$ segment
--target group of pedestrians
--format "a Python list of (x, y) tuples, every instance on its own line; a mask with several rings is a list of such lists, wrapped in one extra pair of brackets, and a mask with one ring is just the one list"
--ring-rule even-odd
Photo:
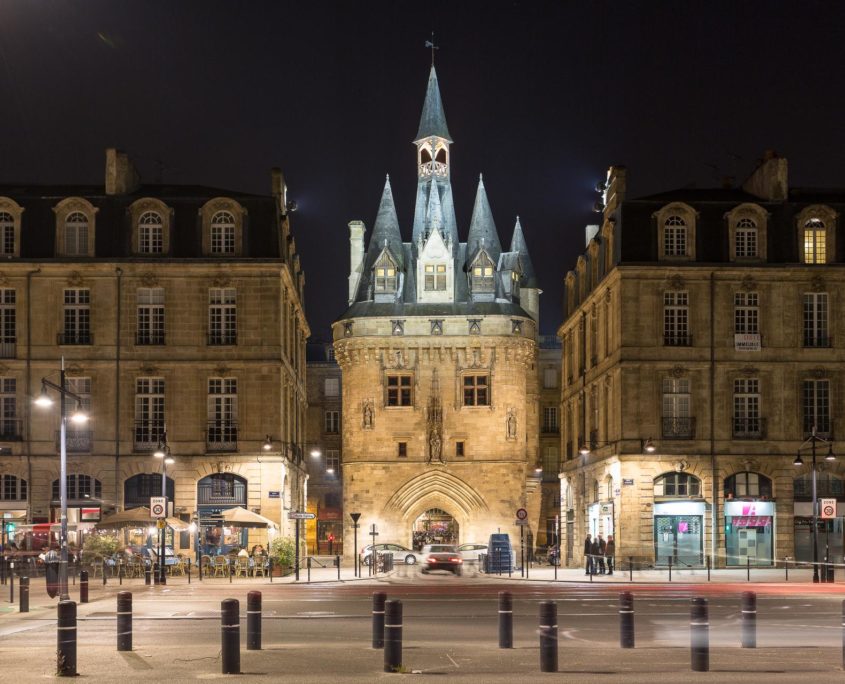
[(586, 575), (604, 574), (609, 575), (613, 575), (614, 567), (615, 545), (613, 535), (609, 535), (605, 541), (600, 533), (593, 539), (590, 534), (587, 534), (584, 544), (584, 554), (586, 561)]

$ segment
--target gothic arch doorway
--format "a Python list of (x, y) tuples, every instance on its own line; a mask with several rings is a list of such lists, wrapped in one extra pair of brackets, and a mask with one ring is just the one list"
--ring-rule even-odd
[(440, 508), (431, 508), (422, 513), (413, 523), (412, 532), (413, 546), (415, 550), (421, 550), (425, 544), (444, 544), (457, 545), (459, 541), (459, 525), (456, 519), (450, 514)]

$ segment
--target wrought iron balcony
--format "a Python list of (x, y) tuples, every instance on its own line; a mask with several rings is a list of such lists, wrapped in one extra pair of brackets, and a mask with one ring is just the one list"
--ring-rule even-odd
[(761, 417), (749, 418), (733, 417), (733, 430), (732, 434), (734, 439), (764, 439), (766, 435), (766, 419)]
[(689, 347), (693, 345), (693, 339), (692, 335), (664, 335), (664, 346)]
[(693, 439), (695, 436), (695, 418), (691, 417), (662, 417), (662, 437), (666, 439)]
[(16, 358), (16, 338), (7, 338), (1, 341), (0, 342), (0, 358), (7, 359), (12, 359)]
[[(92, 449), (93, 435), (93, 431), (86, 429), (76, 429), (68, 427), (66, 431), (66, 449), (67, 453), (90, 453)], [(56, 449), (60, 450), (60, 430), (55, 431)]]
[(135, 421), (134, 430), (134, 447), (136, 451), (150, 451), (156, 448), (164, 433), (164, 420), (147, 420), (145, 421)]
[(60, 332), (57, 336), (57, 345), (93, 345), (93, 337), (89, 331), (71, 331), (69, 332)]
[(208, 421), (206, 435), (206, 447), (208, 451), (237, 451), (238, 445), (238, 425), (237, 421), (226, 420)]
[(0, 418), (0, 441), (19, 441), (22, 437), (22, 421), (20, 420), (8, 418)]

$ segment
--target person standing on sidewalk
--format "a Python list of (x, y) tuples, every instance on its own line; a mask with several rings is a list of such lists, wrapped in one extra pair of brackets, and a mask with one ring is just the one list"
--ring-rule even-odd
[(586, 575), (594, 574), (593, 557), (592, 559), (593, 545), (590, 534), (587, 533), (584, 544), (584, 551)]
[(606, 545), (605, 554), (607, 565), (607, 575), (613, 575), (614, 567), (615, 543), (613, 535), (609, 533)]
[(605, 557), (606, 543), (601, 534), (597, 535), (596, 543), (598, 546), (598, 556), (597, 560), (598, 568), (598, 574), (605, 574)]
[(599, 536), (598, 538), (598, 534), (592, 541), (591, 550), (591, 558), (592, 562), (591, 567), (591, 574), (597, 574), (599, 569), (600, 552)]

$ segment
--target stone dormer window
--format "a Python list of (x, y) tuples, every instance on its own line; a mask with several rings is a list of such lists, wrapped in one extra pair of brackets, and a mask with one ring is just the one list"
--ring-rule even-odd
[(169, 239), (172, 211), (173, 210), (157, 198), (142, 198), (132, 203), (129, 208), (130, 219), (132, 228), (132, 249), (135, 254), (143, 256), (159, 256), (169, 253), (170, 245)]
[(731, 261), (750, 261), (765, 260), (767, 251), (767, 225), (768, 213), (759, 205), (751, 203), (744, 203), (725, 214), (729, 233), (730, 255)]
[(822, 264), (831, 263), (835, 260), (836, 248), (836, 231), (837, 213), (828, 206), (819, 205), (805, 207), (796, 217), (796, 222), (799, 233), (800, 261), (806, 264)]
[(138, 251), (143, 254), (161, 254), (163, 251), (163, 220), (159, 212), (147, 211), (139, 217), (138, 226)]
[(697, 213), (693, 208), (686, 204), (679, 202), (674, 202), (664, 207), (654, 214), (658, 231), (658, 246), (660, 259), (676, 260), (695, 260), (696, 256), (695, 252)]
[(21, 216), (24, 209), (11, 199), (0, 197), (0, 255), (8, 257), (16, 257), (20, 256), (20, 244)]
[(424, 287), (425, 291), (445, 291), (447, 287), (447, 264), (433, 263), (424, 265)]
[(480, 294), (493, 294), (495, 290), (494, 278), (495, 268), (493, 262), (486, 253), (482, 251), (475, 260), (471, 268), (470, 279), (471, 291), (473, 295)]
[(98, 210), (86, 200), (81, 198), (67, 198), (54, 207), (57, 222), (56, 227), (57, 231), (56, 250), (58, 256), (93, 257), (95, 253), (94, 247), (95, 235), (95, 216)]
[(385, 250), (377, 261), (374, 268), (374, 290), (376, 294), (392, 293), (396, 293), (398, 279), (396, 265)]
[(243, 240), (246, 211), (237, 201), (227, 198), (216, 198), (206, 203), (200, 210), (203, 227), (203, 254), (213, 256), (241, 256), (243, 252)]
[(663, 243), (663, 250), (664, 256), (671, 257), (683, 257), (687, 256), (687, 227), (683, 218), (676, 215), (669, 216), (664, 224)]

